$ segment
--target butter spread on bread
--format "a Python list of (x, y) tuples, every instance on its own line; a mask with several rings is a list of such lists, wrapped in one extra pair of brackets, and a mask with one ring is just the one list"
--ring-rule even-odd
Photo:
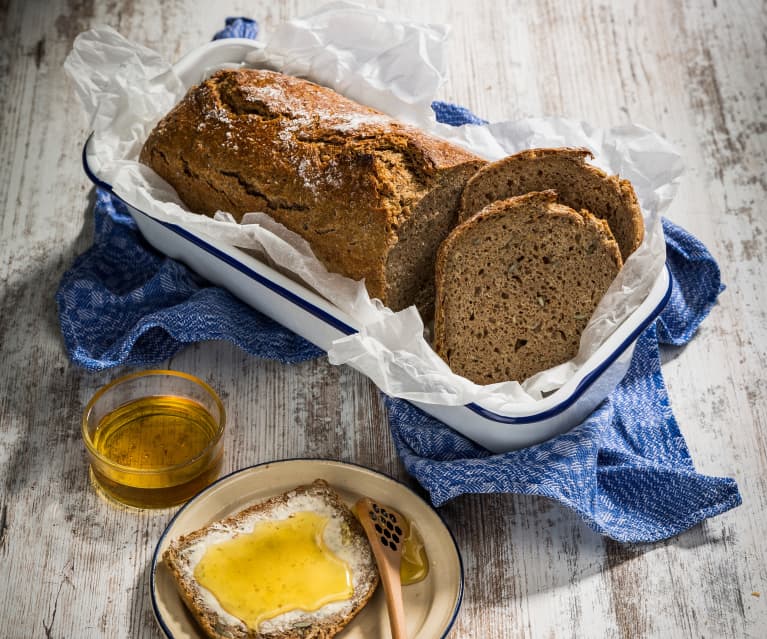
[(191, 211), (207, 215), (226, 210), (239, 219), (247, 212), (263, 211), (308, 241), (315, 254), (329, 270), (357, 280), (364, 278), (369, 294), (396, 311), (415, 303), (426, 317), (433, 307), (434, 262), (438, 246), (456, 223), (461, 193), (468, 179), (485, 163), (474, 154), (353, 101), (332, 90), (301, 79), (269, 70), (224, 69), (188, 91), (186, 97), (151, 131), (139, 158), (172, 186)]
[(303, 637), (330, 638), (342, 629), (367, 603), (378, 583), (378, 574), (372, 552), (360, 524), (340, 497), (321, 479), (308, 486), (302, 486), (245, 509), (234, 515), (171, 542), (163, 557), (188, 608), (211, 638), (288, 639)]

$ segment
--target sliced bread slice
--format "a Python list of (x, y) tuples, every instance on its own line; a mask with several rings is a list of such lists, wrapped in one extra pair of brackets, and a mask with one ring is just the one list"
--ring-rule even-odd
[[(336, 492), (324, 480), (317, 480), (310, 485), (301, 486), (257, 504), (173, 541), (163, 555), (163, 562), (174, 578), (179, 592), (186, 605), (206, 634), (213, 639), (329, 639), (341, 631), (366, 604), (376, 589), (379, 579), (374, 557), (361, 524)], [(288, 610), (258, 623), (257, 627), (250, 626), (241, 618), (227, 611), (214, 593), (202, 586), (194, 571), (211, 548), (252, 532), (262, 523), (283, 522), (304, 513), (313, 513), (328, 519), (321, 534), (325, 546), (351, 569), (352, 595), (345, 600), (328, 603), (313, 611), (297, 609)], [(248, 592), (256, 590), (263, 575), (248, 565), (246, 578), (254, 581), (246, 587)], [(318, 575), (302, 574), (289, 577), (315, 581)], [(271, 548), (280, 543), (284, 547), (290, 541), (270, 539)], [(280, 573), (274, 581), (288, 583)], [(274, 585), (269, 588), (283, 588), (287, 586)]]
[(436, 271), (435, 350), (455, 372), (481, 385), (510, 380), (522, 381), (536, 373), (569, 360), (577, 354), (581, 334), (596, 306), (622, 266), (620, 251), (606, 223), (585, 211), (578, 212), (557, 202), (557, 194), (551, 189), (495, 202), (454, 229), (440, 247)]
[(492, 202), (534, 191), (553, 189), (557, 192), (558, 202), (577, 210), (586, 209), (599, 218), (606, 220), (619, 246), (623, 261), (641, 244), (644, 234), (644, 223), (635, 192), (630, 182), (617, 176), (610, 176), (585, 161), (593, 156), (587, 148), (550, 148), (527, 150), (486, 165), (471, 178), (464, 189), (459, 220), (464, 221)]

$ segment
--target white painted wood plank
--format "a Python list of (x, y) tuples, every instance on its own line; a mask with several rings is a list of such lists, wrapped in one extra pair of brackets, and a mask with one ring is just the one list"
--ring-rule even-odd
[[(767, 565), (763, 532), (767, 520), (765, 380), (767, 313), (764, 288), (767, 67), (764, 2), (681, 1), (571, 2), (409, 2), (394, 0), (375, 4), (414, 19), (452, 24), (451, 75), (441, 94), (491, 120), (542, 115), (565, 115), (603, 126), (635, 121), (660, 131), (681, 149), (688, 167), (668, 216), (701, 237), (719, 260), (728, 289), (690, 346), (665, 354), (664, 372), (677, 417), (700, 471), (737, 477), (745, 505), (667, 542), (637, 549), (603, 541), (570, 513), (542, 499), (479, 495), (458, 499), (441, 509), (464, 554), (467, 593), (452, 637), (761, 637), (767, 624)], [(88, 184), (78, 161), (87, 126), (60, 67), (76, 33), (105, 22), (173, 59), (210, 37), (228, 15), (255, 14), (265, 28), (322, 4), (296, 0), (255, 4), (248, 2), (59, 2), (14, 2), (3, 6), (0, 69), (5, 80), (0, 100), (0, 356), (4, 365), (0, 381), (0, 626), (8, 637), (160, 637), (151, 613), (147, 570), (155, 542), (172, 514), (116, 510), (91, 491), (78, 426), (81, 408), (97, 388), (123, 371), (88, 374), (67, 363), (59, 335), (52, 296), (62, 272), (90, 242)], [(332, 367), (324, 359), (293, 366), (260, 361), (220, 342), (188, 347), (166, 365), (202, 375), (223, 393), (231, 417), (225, 471), (276, 458), (316, 455), (356, 462), (406, 479), (391, 442), (381, 400), (373, 385), (350, 369)]]

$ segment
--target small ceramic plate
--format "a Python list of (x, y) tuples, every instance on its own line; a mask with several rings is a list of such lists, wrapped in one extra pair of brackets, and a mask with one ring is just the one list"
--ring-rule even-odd
[[(407, 620), (408, 637), (412, 639), (432, 639), (446, 636), (458, 613), (463, 593), (463, 569), (460, 555), (453, 536), (435, 510), (406, 486), (384, 475), (360, 466), (331, 461), (298, 459), (267, 463), (237, 471), (221, 479), (200, 493), (179, 510), (160, 538), (152, 561), (151, 588), (154, 613), (161, 628), (170, 639), (206, 639), (177, 593), (171, 575), (160, 559), (171, 541), (257, 502), (318, 479), (326, 480), (350, 506), (360, 497), (367, 496), (398, 511), (415, 524), (423, 539), (429, 562), (429, 572), (424, 581), (403, 587), (403, 597)], [(390, 637), (389, 625), (383, 588), (379, 587), (376, 593), (367, 605), (337, 637), (345, 639), (385, 639)]]

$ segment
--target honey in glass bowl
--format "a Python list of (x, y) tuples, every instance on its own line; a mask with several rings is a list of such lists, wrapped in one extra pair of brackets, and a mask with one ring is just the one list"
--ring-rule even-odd
[(181, 372), (152, 370), (129, 375), (116, 380), (99, 391), (88, 404), (83, 419), (83, 437), (90, 457), (92, 478), (100, 492), (122, 503), (141, 508), (162, 508), (184, 502), (216, 479), (222, 467), (225, 413), (220, 400), (211, 387), (195, 377)]

